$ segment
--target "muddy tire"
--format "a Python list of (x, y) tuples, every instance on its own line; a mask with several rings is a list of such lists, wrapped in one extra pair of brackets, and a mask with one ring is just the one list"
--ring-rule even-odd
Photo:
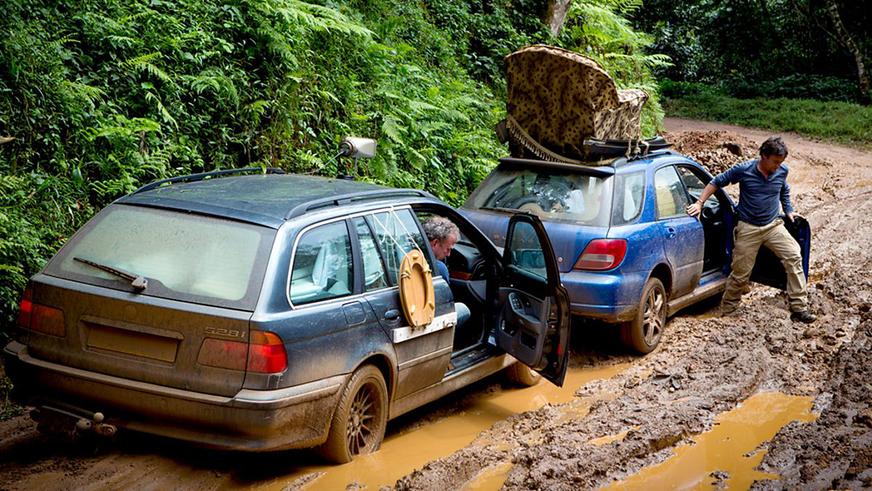
[(641, 354), (646, 354), (654, 350), (660, 342), (666, 324), (667, 304), (667, 295), (662, 282), (656, 278), (651, 278), (646, 282), (636, 316), (633, 320), (623, 323), (620, 328), (622, 342), (631, 349)]
[(372, 453), (378, 449), (383, 439), (387, 422), (388, 396), (386, 385), (381, 372), (373, 365), (365, 365), (356, 371), (344, 388), (331, 422), (327, 440), (318, 448), (319, 452), (329, 461), (340, 464), (349, 462), (357, 455)]
[(529, 387), (537, 385), (542, 378), (540, 374), (527, 366), (519, 362), (516, 362), (505, 369), (505, 377), (512, 384), (523, 387)]

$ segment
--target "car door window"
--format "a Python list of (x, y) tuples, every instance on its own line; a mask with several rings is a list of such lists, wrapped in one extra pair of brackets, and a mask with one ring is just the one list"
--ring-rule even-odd
[(619, 225), (631, 222), (639, 215), (641, 210), (644, 196), (644, 180), (645, 176), (643, 172), (636, 172), (636, 173), (617, 175), (615, 179), (614, 203), (612, 221), (612, 225)]
[(363, 284), (365, 292), (380, 289), (388, 286), (388, 282), (387, 277), (383, 263), (370, 228), (364, 219), (360, 217), (354, 219), (353, 222), (357, 235), (360, 247), (364, 278)]
[(375, 237), (384, 261), (388, 279), (391, 285), (397, 285), (400, 266), (405, 254), (416, 249), (425, 250), (426, 245), (416, 220), (409, 209), (404, 209), (387, 212), (378, 213), (371, 215)]
[(686, 192), (676, 171), (673, 166), (667, 166), (656, 171), (654, 179), (658, 218), (666, 218), (684, 215), (686, 214), (685, 209), (688, 203)]
[(293, 304), (298, 305), (344, 296), (351, 293), (353, 281), (351, 244), (345, 220), (317, 227), (305, 232), (294, 251), (290, 290), (290, 297)]
[(509, 246), (511, 252), (510, 257), (510, 264), (526, 272), (530, 273), (543, 279), (547, 279), (547, 275), (545, 259), (537, 233), (533, 226), (529, 223), (523, 222), (519, 222), (515, 227)]
[[(679, 166), (677, 168), (680, 175), (681, 179), (687, 190), (693, 200), (698, 200), (706, 186), (706, 184), (697, 173), (695, 170), (689, 167)], [(707, 202), (713, 205), (717, 205), (717, 199), (714, 193), (708, 198)]]

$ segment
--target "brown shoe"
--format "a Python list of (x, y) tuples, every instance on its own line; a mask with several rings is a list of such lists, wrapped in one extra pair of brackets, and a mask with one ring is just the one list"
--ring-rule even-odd
[(806, 310), (807, 311), (792, 312), (790, 316), (791, 321), (798, 321), (807, 324), (813, 323), (816, 319), (815, 315)]

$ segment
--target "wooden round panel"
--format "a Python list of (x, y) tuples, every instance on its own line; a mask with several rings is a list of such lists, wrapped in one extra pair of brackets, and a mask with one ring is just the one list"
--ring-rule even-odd
[(435, 310), (435, 296), (433, 286), (431, 270), (420, 250), (414, 250), (407, 253), (402, 260), (399, 277), (399, 286), (401, 305), (405, 316), (411, 327), (423, 327), (433, 321)]

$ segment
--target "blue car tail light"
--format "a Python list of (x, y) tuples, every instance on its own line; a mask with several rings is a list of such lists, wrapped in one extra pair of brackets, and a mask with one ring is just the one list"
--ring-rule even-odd
[(581, 270), (602, 271), (612, 269), (620, 265), (626, 255), (627, 249), (627, 243), (626, 239), (593, 239), (586, 247), (574, 266), (574, 269)]

